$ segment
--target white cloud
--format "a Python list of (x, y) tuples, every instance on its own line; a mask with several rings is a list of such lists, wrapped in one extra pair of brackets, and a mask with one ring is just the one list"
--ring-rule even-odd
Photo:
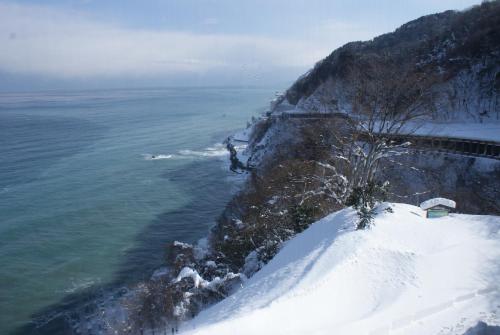
[[(240, 73), (253, 68), (265, 71), (275, 68), (300, 68), (307, 69), (337, 46), (329, 34), (318, 34), (318, 36), (328, 36), (326, 44), (321, 38), (306, 40), (290, 40), (248, 35), (200, 34), (160, 30), (145, 30), (125, 28), (115, 23), (99, 22), (80, 12), (65, 11), (47, 7), (20, 5), (9, 3), (0, 3), (0, 71), (17, 74), (43, 75), (58, 78), (79, 78), (141, 76), (162, 76), (220, 71)], [(352, 35), (352, 28), (339, 27), (337, 42)]]

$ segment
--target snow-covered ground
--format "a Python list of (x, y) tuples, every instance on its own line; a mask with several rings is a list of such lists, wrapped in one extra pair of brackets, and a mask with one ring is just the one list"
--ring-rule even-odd
[[(451, 214), (447, 217), (425, 220), (425, 214), (419, 207), (403, 204), (385, 204), (380, 207), (372, 230), (354, 231), (355, 213), (347, 209), (331, 214), (288, 242), (275, 257), (231, 296), (201, 313), (193, 320), (185, 324), (179, 331), (183, 334), (367, 334), (462, 334), (482, 320), (489, 325), (500, 325), (500, 217)], [(392, 206), (393, 214), (382, 209)]]
[(231, 141), (242, 142), (248, 142), (249, 140), (250, 134), (252, 130), (252, 128), (250, 127), (245, 128), (247, 129), (242, 129), (238, 131), (229, 138), (233, 140)]
[(500, 123), (470, 123), (428, 123), (418, 129), (413, 133), (416, 135), (443, 137), (460, 138), (476, 140), (495, 141), (500, 142)]

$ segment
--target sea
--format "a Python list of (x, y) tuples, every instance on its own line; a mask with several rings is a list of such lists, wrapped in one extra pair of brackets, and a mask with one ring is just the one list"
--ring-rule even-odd
[(40, 324), (45, 331), (36, 334), (65, 333), (60, 322), (49, 323), (87, 299), (93, 299), (97, 293), (133, 285), (150, 277), (153, 271), (165, 263), (166, 244), (175, 240), (193, 243), (204, 237), (238, 186), (238, 177), (229, 171), (228, 155), (222, 142), (227, 136), (244, 127), (251, 118), (264, 112), (274, 93), (273, 88), (175, 88), (37, 92), (33, 93), (0, 93), (0, 334), (29, 334)]

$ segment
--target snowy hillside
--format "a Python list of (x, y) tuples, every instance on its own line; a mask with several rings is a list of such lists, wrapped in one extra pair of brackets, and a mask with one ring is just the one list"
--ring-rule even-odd
[[(377, 37), (370, 41), (349, 43), (335, 50), (300, 78), (279, 98), (272, 103), (272, 112), (277, 113), (284, 111), (312, 112), (331, 112), (354, 113), (364, 106), (358, 95), (364, 95), (366, 84), (361, 84), (362, 79), (375, 86), (375, 91), (387, 91), (383, 84), (394, 80), (402, 86), (405, 81), (409, 84), (405, 91), (420, 85), (422, 89), (416, 94), (406, 95), (414, 100), (411, 109), (417, 109), (435, 121), (447, 122), (488, 124), (500, 122), (499, 88), (500, 82), (500, 67), (498, 61), (500, 53), (500, 23), (498, 19), (500, 11), (500, 1), (485, 1), (463, 12), (451, 11), (425, 16), (407, 23), (394, 31)], [(400, 104), (403, 95), (399, 94), (395, 105)]]
[[(388, 334), (463, 334), (482, 320), (490, 326), (500, 325), (500, 217), (463, 215), (454, 214), (440, 219), (425, 219), (425, 213), (418, 207), (402, 204), (384, 204), (380, 208), (373, 228), (365, 231), (354, 231), (355, 212), (347, 209), (329, 215), (289, 241), (268, 264), (245, 283), (236, 293), (201, 313), (178, 331), (184, 334)], [(383, 210), (391, 205), (393, 213)]]

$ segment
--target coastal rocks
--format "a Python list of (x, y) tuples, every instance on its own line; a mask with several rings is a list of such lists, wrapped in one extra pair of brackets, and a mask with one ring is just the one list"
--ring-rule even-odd
[(186, 267), (193, 266), (196, 261), (195, 259), (193, 246), (189, 244), (175, 241), (167, 248), (168, 251), (167, 262), (172, 268), (174, 272), (179, 272), (182, 268)]
[(241, 173), (245, 171), (249, 171), (253, 168), (252, 167), (249, 163), (249, 161), (245, 164), (239, 160), (235, 146), (232, 144), (230, 139), (228, 137), (226, 147), (230, 154), (230, 160), (231, 164), (230, 166), (230, 170), (237, 173)]

